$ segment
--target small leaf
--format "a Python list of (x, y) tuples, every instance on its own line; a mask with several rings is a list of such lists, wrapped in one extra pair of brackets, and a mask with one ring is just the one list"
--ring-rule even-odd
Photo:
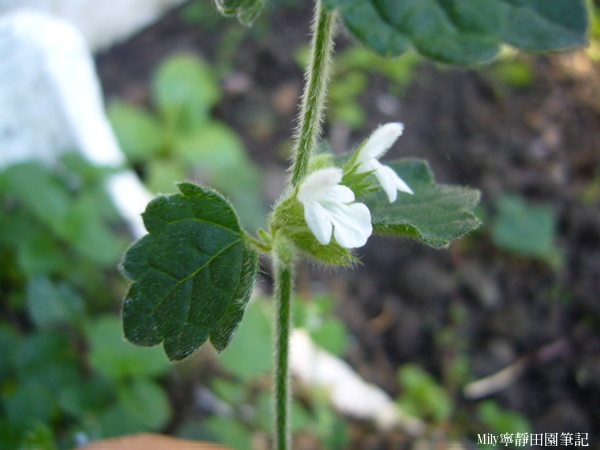
[(514, 411), (506, 410), (502, 408), (493, 400), (487, 400), (480, 403), (477, 408), (477, 413), (481, 421), (492, 431), (497, 434), (512, 433), (517, 430), (522, 433), (529, 433), (532, 427), (526, 417)]
[(221, 94), (218, 84), (209, 66), (197, 56), (183, 54), (171, 57), (163, 62), (156, 72), (152, 85), (154, 101), (168, 127), (183, 132), (190, 132), (209, 118), (210, 109), (218, 100)]
[(136, 347), (124, 340), (122, 336), (119, 317), (106, 315), (98, 318), (86, 328), (86, 333), (89, 343), (89, 364), (108, 379), (119, 380), (126, 377), (145, 376), (158, 376), (167, 372), (170, 366), (163, 353), (158, 349), (144, 349)]
[(405, 364), (398, 370), (398, 380), (402, 390), (401, 394), (397, 400), (404, 411), (411, 415), (424, 418), (428, 417), (436, 423), (440, 423), (449, 417), (454, 407), (452, 399), (448, 394), (437, 382), (431, 375), (415, 364)]
[(317, 345), (326, 350), (338, 356), (342, 356), (346, 348), (347, 342), (347, 331), (343, 322), (336, 318), (325, 318), (319, 326), (311, 330), (310, 331), (310, 336)]
[(73, 202), (66, 218), (65, 228), (68, 240), (78, 252), (92, 261), (102, 267), (114, 267), (118, 262), (124, 248), (124, 242), (118, 235), (106, 222), (106, 218), (102, 217), (98, 199), (94, 192), (89, 189), (80, 193)]
[(166, 194), (177, 192), (176, 182), (188, 177), (188, 171), (184, 162), (180, 159), (154, 158), (146, 164), (146, 176), (145, 181), (150, 190), (155, 193)]
[(527, 204), (521, 197), (510, 194), (504, 194), (497, 199), (496, 204), (498, 215), (493, 222), (492, 233), (493, 241), (500, 248), (518, 254), (552, 261), (558, 256), (559, 252), (555, 245), (556, 229), (556, 217), (552, 209), (544, 205)]
[(84, 313), (84, 303), (80, 296), (68, 285), (63, 283), (55, 284), (45, 277), (35, 277), (28, 282), (27, 287), (27, 304), (29, 314), (36, 325), (41, 328), (45, 328), (66, 323), (76, 324), (83, 319)]
[(486, 62), (496, 55), (501, 44), (505, 43), (528, 51), (564, 50), (586, 45), (587, 13), (583, 0), (410, 0), (324, 0), (327, 6), (339, 9), (347, 27), (358, 39), (382, 56), (398, 56), (411, 46), (424, 56), (443, 62), (457, 64), (472, 64)]
[(227, 17), (237, 17), (240, 23), (247, 26), (251, 26), (258, 16), (264, 6), (265, 2), (264, 0), (215, 0), (215, 5), (221, 14)]
[(446, 247), (451, 240), (474, 230), (480, 225), (480, 221), (476, 218), (472, 211), (479, 201), (480, 193), (476, 190), (464, 187), (438, 184), (434, 183), (433, 176), (427, 162), (415, 159), (407, 159), (388, 164), (414, 191), (414, 195), (399, 193), (396, 201), (391, 204), (382, 189), (358, 198), (357, 200), (366, 204), (371, 212), (373, 227), (375, 233), (401, 235), (415, 238), (435, 247)]
[(240, 168), (240, 165), (247, 163), (247, 155), (243, 144), (240, 138), (235, 131), (223, 123), (215, 120), (213, 120), (198, 128), (191, 133), (184, 136), (179, 136), (175, 144), (175, 151), (184, 157), (191, 164), (199, 164), (207, 170), (219, 170), (228, 169), (233, 167)]
[(60, 236), (63, 237), (68, 234), (67, 227), (67, 215), (71, 207), (72, 200), (66, 188), (44, 168), (36, 163), (23, 163), (9, 167), (3, 174), (7, 191), (14, 196), (22, 203), (33, 211), (38, 218)]
[(161, 124), (154, 116), (142, 109), (120, 100), (116, 100), (111, 103), (107, 111), (108, 117), (115, 133), (121, 148), (128, 158), (135, 161), (144, 161), (149, 159), (159, 151), (165, 140), (165, 135)]
[(178, 184), (181, 194), (159, 197), (150, 203), (142, 216), (149, 234), (135, 243), (126, 254), (123, 266), (124, 273), (133, 281), (124, 303), (123, 316), (125, 335), (133, 344), (148, 346), (156, 345), (162, 342), (170, 360), (180, 360), (191, 354), (209, 338), (218, 351), (225, 348), (238, 325), (251, 292), (257, 270), (257, 252), (248, 247), (237, 217), (230, 204), (217, 192), (188, 183)]
[(168, 398), (163, 388), (155, 382), (144, 377), (139, 377), (131, 380), (131, 382), (120, 386), (118, 393), (120, 403), (123, 408), (135, 421), (140, 423), (151, 430), (157, 430), (162, 428), (166, 425), (170, 418), (170, 408)]

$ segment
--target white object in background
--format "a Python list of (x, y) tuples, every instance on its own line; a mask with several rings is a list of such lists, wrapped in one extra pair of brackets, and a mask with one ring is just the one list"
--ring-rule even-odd
[[(0, 16), (0, 116), (0, 168), (23, 161), (37, 160), (52, 166), (64, 151), (78, 151), (91, 163), (103, 166), (120, 167), (126, 162), (104, 112), (100, 87), (91, 55), (81, 34), (68, 22), (37, 12), (24, 10)], [(126, 171), (115, 175), (107, 183), (107, 188), (123, 216), (128, 220), (136, 237), (143, 235), (145, 231), (139, 215), (152, 197), (132, 171)]]
[(373, 421), (376, 425), (383, 429), (399, 427), (414, 436), (422, 435), (426, 427), (421, 420), (404, 414), (390, 396), (377, 386), (366, 382), (345, 362), (328, 352), (316, 346), (306, 331), (302, 329), (295, 329), (291, 337), (290, 368), (292, 373), (304, 386), (322, 388), (329, 392), (331, 403), (340, 412), (356, 418)]
[(54, 0), (0, 0), (0, 14), (7, 13), (20, 8), (29, 8), (38, 10), (66, 20), (75, 25), (80, 31), (93, 51), (105, 49), (117, 43), (125, 40), (137, 32), (159, 19), (167, 10), (185, 1), (183, 0)]

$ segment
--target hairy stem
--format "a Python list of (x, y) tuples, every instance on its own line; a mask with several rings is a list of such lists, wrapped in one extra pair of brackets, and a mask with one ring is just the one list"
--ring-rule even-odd
[(293, 279), (293, 256), (289, 246), (285, 243), (275, 246), (273, 260), (274, 266), (276, 313), (275, 346), (275, 384), (274, 388), (275, 402), (275, 443), (274, 448), (278, 450), (287, 450), (291, 442), (289, 421), (290, 386), (289, 379), (289, 341), (291, 328), (291, 302)]
[(306, 80), (299, 118), (299, 124), (296, 134), (296, 139), (293, 154), (293, 159), (291, 183), (292, 187), (296, 186), (306, 175), (309, 167), (309, 160), (314, 151), (321, 129), (322, 118), (325, 107), (327, 87), (331, 69), (331, 57), (333, 49), (333, 41), (336, 25), (336, 13), (325, 9), (322, 4), (322, 0), (316, 0), (315, 18), (313, 23), (310, 60), (305, 76)]
[[(309, 167), (309, 161), (314, 151), (319, 136), (323, 113), (325, 106), (326, 94), (331, 65), (331, 56), (333, 49), (333, 38), (335, 33), (336, 13), (325, 9), (322, 4), (322, 0), (316, 0), (315, 18), (312, 27), (311, 54), (306, 74), (306, 82), (303, 95), (293, 155), (291, 187), (295, 187), (307, 174)], [(290, 401), (289, 346), (291, 327), (291, 301), (293, 284), (294, 260), (294, 247), (284, 236), (275, 236), (272, 249), (276, 307), (274, 404), (275, 410), (275, 438), (274, 447), (278, 450), (287, 450), (291, 444), (289, 408)]]

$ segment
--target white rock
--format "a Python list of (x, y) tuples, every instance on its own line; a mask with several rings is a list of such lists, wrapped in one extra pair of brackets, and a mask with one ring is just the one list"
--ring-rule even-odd
[(33, 8), (67, 20), (74, 24), (81, 31), (91, 49), (95, 51), (103, 49), (126, 39), (158, 19), (169, 9), (184, 2), (184, 0), (47, 0), (0, 0), (0, 14), (23, 8)]
[[(0, 17), (0, 113), (0, 168), (23, 161), (36, 160), (52, 165), (64, 151), (80, 151), (88, 161), (101, 166), (121, 167), (126, 162), (105, 114), (102, 102), (101, 91), (91, 55), (81, 34), (69, 23), (41, 13), (21, 10)], [(115, 180), (109, 180), (108, 187), (125, 218), (129, 220), (137, 237), (145, 233), (139, 216), (151, 196), (132, 172), (115, 175)]]
[(420, 419), (408, 416), (402, 412), (396, 403), (381, 388), (366, 382), (345, 362), (328, 352), (315, 345), (306, 331), (302, 329), (295, 329), (291, 335), (290, 369), (294, 376), (307, 387), (325, 389), (329, 394), (331, 403), (340, 412), (359, 419), (370, 420), (383, 429), (398, 427), (415, 436), (421, 435), (425, 428), (424, 424)]

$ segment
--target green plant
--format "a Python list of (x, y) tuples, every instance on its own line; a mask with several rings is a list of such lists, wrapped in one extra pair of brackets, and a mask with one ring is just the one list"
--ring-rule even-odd
[(503, 194), (496, 199), (497, 214), (492, 225), (492, 237), (496, 245), (501, 249), (521, 255), (541, 259), (553, 265), (560, 265), (561, 255), (560, 251), (556, 246), (556, 219), (554, 211), (546, 206), (526, 203), (524, 199), (514, 194)]
[[(185, 438), (202, 437), (217, 441), (235, 448), (251, 448), (251, 443), (256, 435), (271, 433), (273, 426), (271, 418), (271, 402), (269, 398), (268, 377), (272, 370), (273, 330), (271, 321), (272, 307), (266, 298), (257, 298), (250, 303), (245, 313), (245, 319), (236, 332), (236, 338), (220, 356), (219, 361), (226, 374), (226, 378), (222, 376), (213, 376), (210, 380), (210, 387), (216, 396), (226, 407), (220, 406), (227, 413), (220, 415), (214, 415), (203, 421), (203, 434), (197, 437), (195, 427), (188, 429), (186, 425), (179, 434)], [(308, 392), (301, 401), (295, 399), (291, 405), (293, 416), (291, 427), (295, 433), (308, 433), (321, 442), (328, 448), (337, 448), (336, 443), (344, 441), (346, 423), (330, 408), (325, 392)], [(337, 343), (333, 342), (339, 350), (341, 338), (337, 335), (338, 329), (331, 334), (329, 323), (337, 323), (334, 318), (321, 315), (320, 310), (328, 312), (332, 305), (332, 299), (328, 297), (318, 297), (313, 300), (295, 303), (298, 316), (303, 318), (297, 325), (305, 325), (310, 321), (310, 328), (315, 332), (314, 336), (332, 335), (338, 339)], [(322, 341), (331, 346), (332, 341)]]
[(118, 315), (108, 312), (114, 309), (114, 298), (120, 295), (124, 287), (114, 269), (128, 238), (118, 232), (119, 220), (104, 192), (103, 183), (110, 171), (93, 167), (73, 154), (67, 154), (56, 168), (50, 169), (34, 163), (15, 165), (0, 171), (0, 291), (3, 297), (0, 339), (0, 448), (12, 449), (38, 445), (44, 448), (72, 448), (77, 444), (102, 437), (163, 428), (171, 413), (164, 389), (155, 381), (169, 369), (168, 361), (158, 349), (140, 349), (122, 340)]
[(512, 434), (516, 432), (527, 434), (531, 432), (532, 428), (526, 418), (520, 414), (515, 412), (506, 410), (500, 407), (498, 403), (492, 400), (487, 400), (480, 403), (477, 409), (477, 413), (481, 421), (490, 431), (499, 435), (507, 433)]
[[(479, 199), (478, 191), (466, 188), (436, 184), (425, 161), (407, 160), (383, 165), (379, 160), (402, 133), (402, 124), (394, 123), (381, 126), (356, 151), (339, 160), (326, 153), (316, 155), (331, 68), (331, 57), (338, 14), (358, 39), (383, 56), (398, 56), (411, 46), (421, 54), (447, 63), (468, 64), (484, 63), (494, 57), (502, 43), (529, 50), (556, 50), (583, 45), (588, 18), (583, 2), (570, 0), (538, 1), (459, 1), (435, 2), (376, 0), (317, 0), (310, 55), (288, 185), (279, 202), (274, 206), (267, 228), (254, 237), (244, 231), (230, 202), (216, 191), (189, 183), (179, 183), (179, 194), (159, 197), (149, 204), (143, 216), (148, 233), (128, 250), (122, 267), (132, 281), (123, 308), (125, 336), (132, 342), (146, 347), (162, 344), (170, 360), (180, 360), (190, 355), (208, 339), (219, 352), (227, 347), (243, 316), (258, 269), (258, 251), (271, 254), (275, 284), (274, 444), (279, 450), (290, 447), (290, 401), (288, 360), (293, 276), (300, 255), (327, 265), (340, 266), (357, 261), (351, 249), (363, 246), (372, 232), (410, 237), (436, 247), (447, 246), (452, 239), (474, 230), (479, 224), (472, 211)], [(263, 1), (242, 0), (217, 0), (219, 10), (246, 23), (253, 21)], [(197, 116), (197, 109), (181, 116), (172, 111), (186, 111), (180, 103), (162, 102), (159, 94), (159, 104), (168, 125)], [(435, 420), (443, 420), (449, 408), (429, 408)], [(425, 378), (410, 376), (408, 382)], [(177, 92), (179, 85), (169, 85)]]
[(222, 122), (212, 117), (211, 110), (222, 95), (213, 68), (196, 55), (180, 54), (168, 58), (161, 63), (154, 75), (152, 85), (152, 99), (156, 114), (122, 100), (113, 100), (108, 109), (108, 115), (121, 147), (134, 166), (140, 167), (146, 184), (154, 193), (172, 193), (175, 189), (175, 181), (192, 177), (214, 186), (226, 194), (239, 212), (244, 225), (253, 231), (264, 223), (264, 207), (260, 192), (260, 171), (248, 158), (241, 139), (236, 132)]
[(600, 61), (600, 5), (592, 0), (587, 0), (587, 5), (590, 12), (591, 24), (590, 30), (591, 40), (590, 44), (587, 49), (588, 55), (595, 61)]
[(398, 374), (399, 385), (401, 386), (401, 393), (397, 400), (403, 410), (409, 414), (417, 417), (421, 417), (430, 421), (435, 425), (440, 425), (440, 423), (448, 419), (454, 407), (454, 401), (435, 380), (434, 378), (418, 366), (413, 364), (405, 364), (399, 369)]

